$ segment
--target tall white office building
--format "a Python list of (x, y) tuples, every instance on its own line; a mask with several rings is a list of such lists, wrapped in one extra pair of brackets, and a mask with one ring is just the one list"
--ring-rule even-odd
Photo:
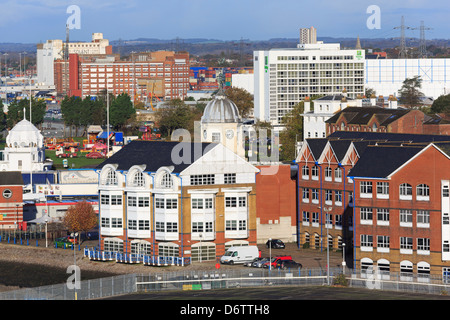
[(307, 97), (313, 97), (319, 95), (326, 95), (341, 94), (345, 88), (349, 98), (356, 98), (358, 94), (363, 96), (365, 88), (365, 54), (363, 50), (344, 50), (340, 48), (340, 44), (325, 44), (321, 41), (314, 44), (299, 44), (295, 49), (273, 49), (266, 51), (254, 51), (254, 114), (256, 119), (263, 121), (270, 121), (276, 130), (281, 130), (282, 118), (291, 111), (294, 106)]

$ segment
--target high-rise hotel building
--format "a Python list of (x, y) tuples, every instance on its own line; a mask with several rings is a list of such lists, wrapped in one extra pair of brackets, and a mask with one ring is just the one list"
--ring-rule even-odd
[(297, 48), (279, 49), (273, 49), (265, 51), (254, 51), (254, 75), (255, 79), (254, 108), (255, 118), (262, 121), (270, 121), (275, 128), (281, 129), (282, 118), (292, 110), (294, 106), (306, 98), (321, 95), (341, 94), (345, 88), (349, 98), (355, 98), (359, 95), (364, 95), (365, 72), (365, 54), (363, 50), (353, 50), (341, 49), (339, 44), (328, 44), (318, 41), (317, 43), (307, 44), (299, 44)]

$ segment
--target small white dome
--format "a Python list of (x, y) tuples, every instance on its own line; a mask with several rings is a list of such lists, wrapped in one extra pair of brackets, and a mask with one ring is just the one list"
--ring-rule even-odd
[(235, 103), (225, 96), (223, 93), (219, 92), (214, 99), (209, 102), (206, 106), (201, 120), (202, 123), (226, 123), (233, 122), (231, 123), (241, 122), (238, 109)]
[(27, 147), (31, 145), (35, 147), (42, 148), (44, 144), (43, 136), (39, 130), (30, 122), (25, 119), (18, 123), (10, 130), (8, 135), (6, 139), (6, 143), (7, 147)]

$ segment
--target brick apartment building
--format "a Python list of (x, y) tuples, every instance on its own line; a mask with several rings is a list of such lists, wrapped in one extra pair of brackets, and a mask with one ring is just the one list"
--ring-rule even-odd
[(91, 55), (69, 54), (69, 60), (55, 60), (55, 82), (56, 90), (59, 96), (78, 96), (83, 98), (87, 96), (97, 96), (107, 90), (114, 95), (125, 93), (133, 97), (135, 101), (147, 102), (151, 99), (168, 100), (185, 97), (189, 88), (189, 52), (158, 51), (154, 52), (132, 54), (128, 60), (120, 60), (118, 55)]
[(354, 254), (355, 268), (365, 270), (370, 267), (387, 272), (401, 272), (404, 278), (414, 273), (425, 277), (430, 274), (449, 276), (450, 272), (450, 233), (449, 216), (450, 200), (449, 196), (450, 176), (450, 142), (433, 143), (374, 146), (368, 146), (358, 162), (349, 174), (354, 181)]
[(427, 134), (433, 134), (437, 135), (441, 134), (446, 135), (450, 134), (450, 121), (445, 114), (429, 116), (424, 113), (420, 110), (401, 108), (396, 108), (377, 106), (370, 106), (356, 107), (352, 106), (339, 111), (333, 116), (325, 121), (327, 135), (337, 131), (383, 132), (396, 133)]
[[(450, 163), (445, 151), (448, 146), (444, 141), (450, 141), (450, 136), (344, 131), (337, 131), (326, 138), (306, 139), (296, 160), (298, 168), (297, 182), (298, 206), (297, 233), (300, 247), (306, 246), (322, 250), (326, 249), (327, 243), (332, 250), (342, 249), (342, 244), (346, 243), (346, 256), (347, 264), (355, 268), (367, 268), (370, 262), (375, 266), (379, 266), (385, 271), (388, 264), (391, 271), (400, 271), (399, 256), (389, 256), (398, 252), (398, 238), (399, 212), (401, 205), (415, 215), (420, 211), (420, 219), (427, 220), (426, 211), (433, 213), (446, 209), (445, 199), (440, 197), (440, 191), (448, 180), (446, 168)], [(426, 271), (441, 272), (444, 267), (436, 262), (441, 255), (441, 235), (444, 229), (438, 222), (441, 218), (433, 216), (433, 227), (424, 228), (416, 224), (415, 220), (403, 237), (414, 233), (414, 254), (403, 259), (418, 272)], [(373, 183), (372, 190), (389, 190), (389, 199), (368, 200), (358, 192), (361, 181)], [(398, 201), (399, 185), (407, 182), (414, 198), (417, 192), (432, 195), (428, 201), (418, 200)], [(391, 177), (376, 175), (372, 171), (378, 169), (399, 168), (421, 151), (413, 163)], [(384, 221), (377, 225), (378, 220), (368, 227), (359, 217), (361, 207), (365, 215), (373, 217), (378, 214)], [(375, 246), (372, 253), (360, 249), (361, 235), (371, 238)], [(417, 254), (417, 242), (434, 243), (429, 256)], [(384, 242), (380, 242), (380, 247), (391, 245), (389, 254), (376, 251), (377, 242), (375, 241), (377, 236), (383, 236)], [(377, 186), (375, 182), (389, 182), (390, 188), (383, 184)], [(395, 238), (390, 245), (386, 237)], [(373, 226), (384, 229), (382, 233)], [(406, 177), (406, 181), (395, 180)], [(390, 225), (385, 225), (388, 218)], [(403, 240), (410, 243), (411, 239)], [(408, 220), (412, 216), (408, 213)]]

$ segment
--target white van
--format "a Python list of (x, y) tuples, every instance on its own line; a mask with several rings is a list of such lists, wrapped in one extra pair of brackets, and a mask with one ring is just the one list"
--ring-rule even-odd
[(220, 259), (220, 263), (225, 264), (235, 264), (249, 262), (254, 260), (252, 259), (259, 257), (259, 251), (257, 246), (239, 246), (237, 247), (230, 247), (226, 252)]

